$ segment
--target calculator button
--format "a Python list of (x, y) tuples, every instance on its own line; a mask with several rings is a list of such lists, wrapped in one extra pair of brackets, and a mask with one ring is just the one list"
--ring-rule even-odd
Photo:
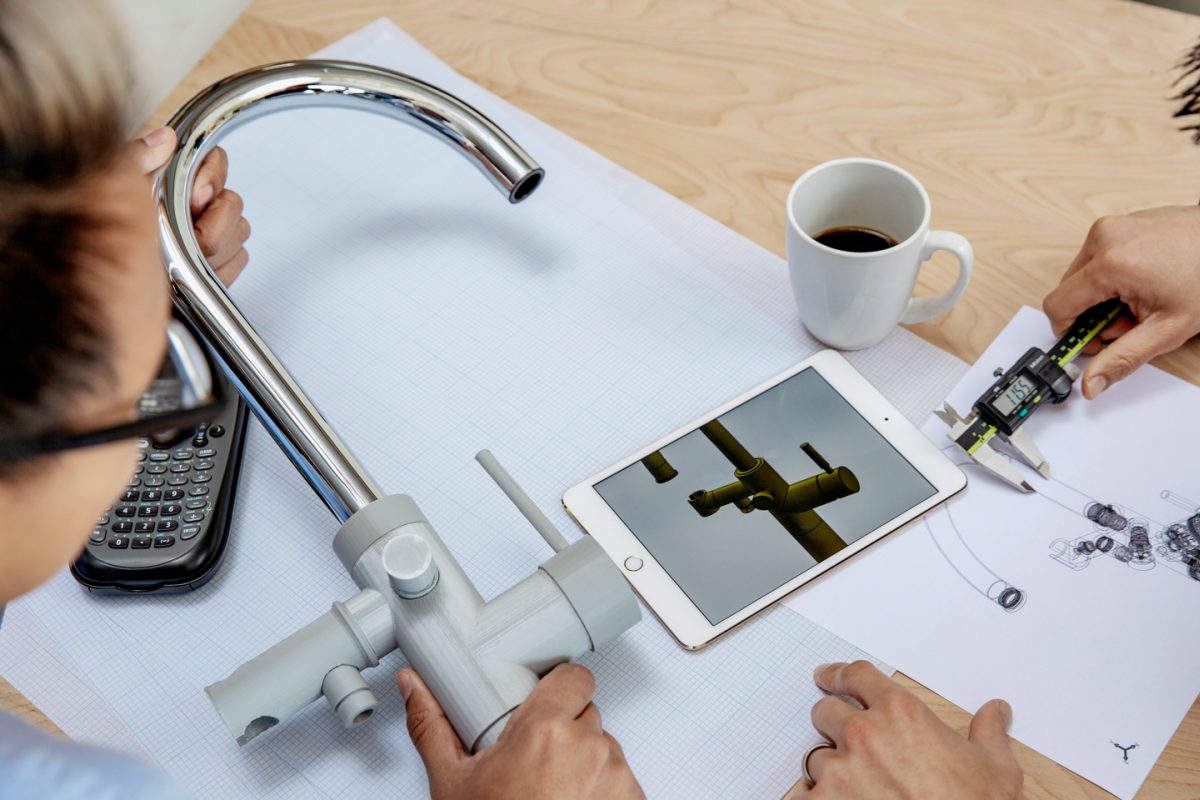
[(140, 535), (135, 535), (131, 541), (132, 548), (139, 549), (143, 549), (151, 547), (153, 540), (152, 536)]
[(153, 489), (151, 490), (146, 490), (141, 492), (141, 500), (145, 502), (158, 502), (161, 498), (162, 491)]
[(216, 455), (216, 450), (212, 448), (204, 448), (196, 451), (196, 455), (200, 458), (204, 459), (211, 458)]
[(183, 490), (174, 488), (163, 491), (163, 499), (167, 501), (175, 501), (184, 498), (185, 494)]
[(183, 521), (186, 523), (197, 523), (203, 520), (206, 512), (197, 510), (198, 511), (189, 511), (183, 515)]
[(122, 502), (137, 502), (139, 498), (139, 493), (134, 490), (129, 490), (124, 493), (122, 497)]
[(167, 484), (175, 487), (188, 485), (188, 476), (180, 475), (171, 475), (168, 479)]
[(115, 536), (109, 540), (108, 545), (110, 548), (119, 549), (128, 548), (131, 540), (126, 536)]
[(92, 544), (102, 544), (105, 540), (107, 536), (107, 531), (103, 528), (98, 528), (93, 530), (89, 539)]
[(199, 472), (192, 476), (192, 481), (195, 483), (205, 483), (211, 481), (213, 475), (209, 472)]
[(225, 428), (218, 424), (211, 426), (208, 430), (209, 435), (214, 438), (219, 438), (223, 436), (225, 432)]
[(141, 520), (136, 524), (134, 531), (135, 534), (146, 534), (153, 533), (155, 529), (155, 524), (154, 520), (147, 519)]
[(198, 485), (190, 488), (188, 494), (192, 496), (204, 496), (209, 494), (209, 487), (202, 485)]
[(188, 540), (196, 536), (200, 531), (200, 526), (196, 525), (188, 525), (190, 526), (185, 526), (181, 529), (180, 536), (181, 540)]
[(96, 526), (102, 526), (107, 524), (110, 522), (111, 518), (109, 514), (105, 514), (97, 519)]
[(128, 533), (132, 531), (133, 527), (133, 522), (126, 520), (121, 520), (112, 524), (112, 531), (115, 533)]
[(176, 504), (170, 504), (162, 507), (162, 511), (161, 512), (163, 516), (174, 516), (179, 514), (183, 511), (182, 507)]
[(185, 473), (191, 470), (191, 465), (187, 463), (172, 463), (169, 470), (173, 473)]
[(138, 508), (137, 513), (138, 517), (146, 517), (157, 516), (159, 512), (159, 507), (156, 505), (144, 505)]
[(167, 532), (176, 530), (179, 526), (178, 520), (168, 519), (158, 521), (157, 530), (160, 532)]
[(183, 461), (192, 459), (194, 456), (193, 450), (189, 448), (179, 448), (172, 452), (173, 459), (177, 461)]
[(138, 464), (135, 468), (133, 472), (134, 475), (140, 475), (145, 472), (145, 468), (142, 464)]
[(207, 500), (203, 498), (194, 498), (186, 501), (185, 506), (188, 510), (204, 509), (207, 505)]
[(170, 454), (163, 451), (154, 451), (149, 454), (149, 460), (153, 462), (164, 462), (170, 460)]
[(137, 443), (139, 448), (144, 449), (149, 447), (150, 443), (148, 439), (142, 437), (137, 439)]
[(201, 460), (195, 463), (195, 468), (198, 470), (211, 470), (215, 465), (212, 460)]
[(152, 475), (157, 475), (167, 473), (167, 465), (163, 464), (152, 464), (146, 468), (146, 472)]
[(142, 485), (142, 478), (134, 476), (128, 481), (127, 486), (132, 487), (136, 487)]
[(130, 505), (120, 505), (115, 510), (115, 514), (120, 517), (130, 517), (135, 515), (137, 511), (137, 507)]
[(175, 537), (170, 535), (162, 534), (154, 536), (153, 545), (155, 548), (168, 547), (175, 543)]
[(155, 487), (159, 487), (163, 486), (165, 482), (163, 478), (156, 475), (146, 477), (145, 486)]
[(146, 460), (147, 456), (145, 452), (138, 452), (137, 457), (137, 462), (143, 462)]

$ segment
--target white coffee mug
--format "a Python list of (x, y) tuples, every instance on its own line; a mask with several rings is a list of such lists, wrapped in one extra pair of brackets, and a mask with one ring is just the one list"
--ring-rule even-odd
[[(802, 321), (812, 335), (831, 347), (850, 350), (868, 347), (884, 339), (897, 324), (924, 322), (949, 310), (966, 288), (974, 261), (970, 243), (958, 233), (929, 230), (931, 207), (927, 191), (909, 172), (889, 163), (869, 158), (845, 158), (822, 163), (802, 175), (793, 185), (787, 198), (787, 246), (790, 277)], [(941, 295), (917, 298), (912, 296), (920, 266), (938, 250), (953, 252), (959, 263), (959, 275), (954, 287)], [(836, 249), (816, 240), (823, 232), (842, 227), (868, 228), (886, 234), (898, 244), (872, 252), (852, 252)]]

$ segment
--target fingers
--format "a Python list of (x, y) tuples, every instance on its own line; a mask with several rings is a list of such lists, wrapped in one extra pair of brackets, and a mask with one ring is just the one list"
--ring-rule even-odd
[(602, 732), (602, 723), (600, 711), (594, 703), (589, 702), (577, 719), (589, 729), (598, 732)]
[(1003, 700), (995, 699), (983, 705), (972, 719), (968, 735), (968, 739), (999, 755), (1012, 756), (1010, 739), (1007, 732), (1012, 722), (1012, 710), (1010, 705)]
[(1094, 356), (1101, 350), (1103, 345), (1111, 342), (1131, 330), (1136, 323), (1134, 319), (1127, 315), (1121, 315), (1103, 329), (1097, 337), (1090, 342), (1083, 350), (1083, 354)]
[(821, 776), (828, 765), (829, 760), (836, 757), (837, 752), (836, 748), (824, 747), (811, 752), (807, 757), (805, 765), (809, 779), (815, 784), (820, 782)]
[(828, 696), (821, 699), (814, 704), (811, 713), (812, 722), (817, 731), (831, 741), (838, 743), (843, 742), (843, 732), (846, 721), (856, 713), (861, 712), (841, 698), (836, 696)]
[(829, 693), (853, 697), (865, 707), (869, 707), (880, 700), (886, 693), (896, 688), (896, 684), (870, 663), (862, 660), (849, 663), (835, 663), (818, 666), (814, 672), (814, 679), (818, 687)]
[(174, 132), (171, 128), (163, 127), (153, 131), (143, 138), (130, 144), (134, 159), (143, 173), (150, 175), (162, 167), (174, 151), (176, 143), (176, 137)]
[(1098, 269), (1081, 269), (1068, 276), (1052, 291), (1043, 300), (1043, 308), (1056, 335), (1062, 335), (1084, 311), (1101, 302), (1119, 295), (1101, 276)]
[(408, 733), (433, 781), (434, 776), (443, 776), (446, 771), (455, 769), (468, 757), (459, 738), (432, 694), (415, 671), (407, 668), (399, 671), (396, 677), (398, 686), (406, 704)]
[(1099, 352), (1091, 361), (1085, 370), (1082, 383), (1085, 397), (1092, 400), (1107, 388), (1126, 377), (1139, 367), (1156, 357), (1182, 345), (1189, 336), (1187, 326), (1160, 314), (1152, 314), (1145, 319), (1136, 323), (1125, 333)]
[(234, 222), (232, 230), (226, 231), (224, 237), (217, 245), (215, 253), (206, 257), (210, 265), (217, 269), (230, 259), (236, 253), (243, 248), (250, 235), (251, 229), (248, 221), (244, 217), (240, 217)]
[(228, 159), (227, 154), (221, 147), (215, 147), (205, 158), (197, 171), (194, 179), (191, 200), (191, 212), (194, 218), (201, 214), (212, 200), (221, 194), (224, 189), (228, 174)]
[(526, 700), (513, 715), (514, 724), (526, 717), (543, 715), (573, 719), (579, 718), (590, 704), (595, 690), (595, 680), (590, 671), (578, 664), (566, 663), (557, 666), (541, 680)]
[(215, 197), (201, 215), (195, 219), (194, 226), (196, 237), (202, 253), (210, 263), (217, 265), (230, 257), (240, 249), (250, 234), (249, 224), (242, 217), (244, 207), (242, 199), (236, 192), (225, 190)]
[(231, 258), (222, 264), (214, 268), (218, 277), (226, 286), (230, 286), (247, 266), (249, 259), (249, 255), (246, 249), (242, 248), (235, 253)]

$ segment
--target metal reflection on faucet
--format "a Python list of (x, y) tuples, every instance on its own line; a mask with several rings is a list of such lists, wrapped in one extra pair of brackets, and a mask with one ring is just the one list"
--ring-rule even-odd
[(480, 459), (556, 553), (529, 576), (486, 604), (411, 497), (383, 494), (232, 300), (203, 257), (192, 229), (189, 202), (194, 174), (205, 154), (232, 128), (263, 115), (300, 106), (335, 105), (381, 113), (435, 135), (458, 149), (512, 204), (524, 200), (540, 185), (544, 171), (500, 128), (461, 100), (420, 80), (377, 67), (334, 61), (296, 61), (252, 69), (217, 82), (184, 105), (168, 124), (176, 130), (179, 146), (155, 184), (161, 250), (177, 304), (217, 353), (241, 394), (340, 523), (332, 547), (361, 591), (205, 689), (229, 731), (243, 744), (323, 697), (347, 727), (371, 718), (378, 702), (360, 674), (399, 647), (432, 690), (467, 748), (474, 750), (494, 743), (510, 715), (549, 668), (607, 644), (641, 619), (637, 601), (618, 569), (589, 536), (569, 545), (486, 452)]

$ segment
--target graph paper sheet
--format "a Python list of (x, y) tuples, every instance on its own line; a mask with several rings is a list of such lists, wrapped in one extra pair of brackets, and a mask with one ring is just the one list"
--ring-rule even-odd
[[(984, 474), (963, 457), (971, 483), (963, 493), (867, 552), (846, 569), (791, 596), (788, 604), (873, 652), (943, 696), (972, 711), (992, 697), (1005, 697), (1014, 706), (1013, 736), (1120, 797), (1133, 798), (1200, 691), (1200, 644), (1189, 621), (1200, 600), (1200, 584), (1189, 575), (1187, 551), (1197, 546), (1193, 517), (1200, 509), (1200, 486), (1190, 445), (1200, 440), (1200, 389), (1149, 366), (1090, 402), (1078, 397), (1038, 412), (1025, 426), (1053, 468), (1050, 480), (1020, 466), (1037, 493), (1021, 494)], [(1026, 307), (1014, 318), (948, 397), (962, 414), (993, 380), (991, 369), (1011, 364), (1031, 346), (1049, 347), (1055, 342), (1043, 313)], [(891, 599), (882, 607), (871, 603), (871, 614), (847, 613), (865, 590)], [(1008, 612), (997, 603), (1003, 585), (1022, 591), (1025, 599)], [(923, 430), (949, 449), (945, 424), (931, 418)], [(1103, 516), (1088, 509), (1111, 504), (1113, 513)]]
[[(454, 73), (388, 22), (379, 22), (332, 46), (322, 55), (373, 62), (417, 75), (462, 96), (504, 126), (548, 170), (544, 185), (526, 202), (513, 208), (449, 147), (390, 120), (355, 111), (298, 110), (258, 120), (228, 137), (232, 186), (244, 195), (253, 226), (252, 265), (235, 286), (236, 299), (383, 488), (413, 495), (486, 598), (535, 570), (550, 552), (472, 459), (478, 448), (489, 447), (571, 539), (579, 535), (559, 504), (566, 487), (817, 350), (797, 322), (782, 261)], [(201, 798), (425, 797), (424, 771), (405, 734), (403, 708), (391, 676), (403, 662), (395, 654), (367, 675), (382, 705), (370, 723), (345, 732), (324, 704), (238, 749), (201, 690), (356, 590), (329, 547), (336, 523), (256, 422), (249, 433), (228, 558), (219, 575), (199, 592), (173, 597), (96, 597), (84, 593), (66, 573), (12, 607), (0, 636), (0, 670), (72, 736), (146, 754)], [(650, 798), (778, 797), (799, 777), (801, 753), (816, 739), (809, 721), (815, 664), (865, 655), (789, 609), (776, 607), (698, 654), (682, 650), (650, 614), (614, 645), (583, 660), (598, 676), (598, 704)], [(912, 418), (920, 419), (960, 376), (963, 364), (902, 330), (851, 360)]]

